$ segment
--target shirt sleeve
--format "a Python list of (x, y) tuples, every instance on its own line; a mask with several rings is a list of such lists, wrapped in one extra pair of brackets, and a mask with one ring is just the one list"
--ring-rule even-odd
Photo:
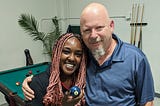
[(136, 74), (137, 78), (136, 79), (136, 85), (137, 83), (136, 90), (136, 98), (138, 105), (143, 105), (148, 102), (154, 100), (154, 84), (152, 75), (151, 71), (150, 66), (146, 57), (144, 57), (140, 62), (138, 66), (138, 70)]

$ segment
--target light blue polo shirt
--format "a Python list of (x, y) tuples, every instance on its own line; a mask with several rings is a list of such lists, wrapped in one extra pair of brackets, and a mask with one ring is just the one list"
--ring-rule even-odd
[(113, 37), (118, 43), (111, 57), (101, 66), (98, 65), (97, 62), (91, 54), (89, 56), (89, 62), (87, 66), (86, 87), (85, 92), (86, 106), (137, 106), (140, 104), (144, 104), (148, 101), (150, 101), (154, 99), (154, 85), (152, 76), (150, 66), (146, 57), (142, 52), (141, 50), (134, 46), (123, 42), (115, 35), (113, 33)]

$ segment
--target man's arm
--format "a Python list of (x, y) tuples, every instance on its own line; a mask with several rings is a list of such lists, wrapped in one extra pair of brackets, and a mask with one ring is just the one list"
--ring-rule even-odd
[(30, 76), (26, 78), (25, 78), (22, 84), (22, 90), (26, 100), (32, 100), (35, 96), (34, 95), (34, 91), (29, 87), (28, 82), (29, 84), (32, 80), (32, 77), (34, 76)]

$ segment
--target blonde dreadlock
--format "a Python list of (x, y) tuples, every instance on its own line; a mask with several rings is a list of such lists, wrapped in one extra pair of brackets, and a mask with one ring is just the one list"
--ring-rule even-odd
[(78, 76), (76, 80), (75, 81), (75, 85), (79, 87), (81, 89), (83, 89), (85, 86), (85, 79), (86, 75), (85, 77), (86, 71), (86, 58), (85, 49), (82, 41), (80, 37), (80, 35), (70, 33), (66, 33), (66, 34), (61, 35), (57, 41), (56, 42), (53, 48), (52, 63), (50, 75), (49, 84), (47, 88), (47, 92), (45, 96), (44, 97), (43, 101), (45, 104), (47, 106), (52, 105), (50, 104), (61, 106), (62, 104), (62, 100), (64, 96), (62, 89), (62, 87), (60, 79), (60, 65), (59, 67), (60, 59), (63, 47), (65, 43), (69, 38), (74, 37), (78, 38), (82, 45), (82, 48), (83, 52), (81, 61), (80, 66), (77, 72), (78, 72)]

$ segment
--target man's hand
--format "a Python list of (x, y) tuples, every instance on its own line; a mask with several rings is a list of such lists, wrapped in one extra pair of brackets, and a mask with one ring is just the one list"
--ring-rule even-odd
[(148, 102), (143, 106), (154, 106), (154, 105), (153, 101), (150, 101)]
[(77, 104), (84, 96), (84, 90), (81, 90), (81, 92), (79, 96), (75, 97), (72, 96), (68, 93), (70, 92), (66, 92), (63, 99), (63, 104), (62, 102), (63, 106), (73, 106)]
[(28, 82), (29, 84), (32, 80), (32, 77), (34, 76), (28, 76), (30, 77), (26, 77), (23, 82), (22, 85), (22, 90), (26, 100), (32, 100), (34, 97), (34, 91), (29, 87)]

